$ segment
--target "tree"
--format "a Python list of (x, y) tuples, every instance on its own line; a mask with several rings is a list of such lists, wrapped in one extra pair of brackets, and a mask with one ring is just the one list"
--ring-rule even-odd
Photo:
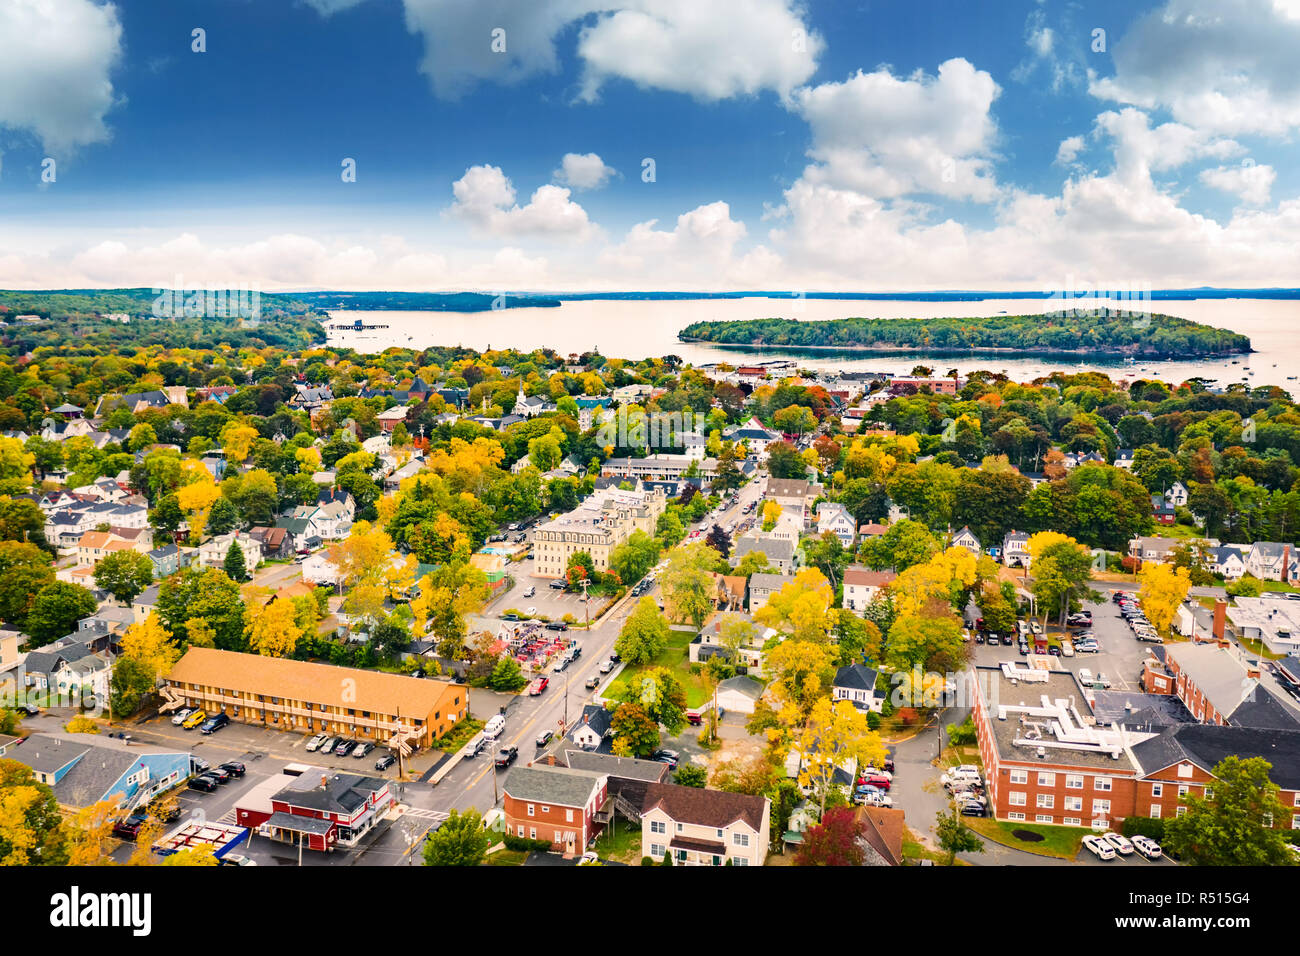
[(58, 581), (46, 585), (36, 594), (25, 620), (24, 629), (36, 645), (42, 645), (63, 637), (75, 630), (78, 621), (95, 613), (98, 605), (91, 592), (79, 585)]
[(34, 544), (15, 541), (0, 541), (0, 618), (7, 622), (21, 625), (24, 621), (36, 595), (41, 589), (54, 581), (54, 573), (50, 566), (50, 555)]
[[(223, 571), (217, 568), (201, 569), (192, 567), (164, 581), (161, 585), (156, 613), (178, 641), (190, 641), (199, 636), (212, 638), (212, 645), (219, 649), (241, 651), (247, 648), (244, 608), (238, 585)], [(202, 629), (198, 632), (191, 631), (192, 621), (202, 622)]]
[(670, 634), (669, 624), (654, 600), (648, 596), (642, 596), (625, 622), (615, 643), (615, 650), (629, 666), (652, 662), (662, 653), (667, 644)]
[(237, 540), (232, 538), (230, 545), (223, 561), (223, 570), (231, 579), (237, 582), (247, 581), (249, 577), (245, 555)]
[(626, 542), (615, 548), (611, 554), (609, 563), (610, 569), (616, 573), (623, 584), (629, 584), (640, 579), (658, 562), (660, 553), (660, 543), (654, 538), (642, 531), (636, 530), (631, 534)]
[(681, 764), (673, 775), (673, 782), (678, 785), (704, 789), (707, 781), (708, 773), (707, 768), (694, 764)]
[(236, 529), (239, 524), (239, 514), (238, 510), (232, 501), (225, 497), (219, 497), (213, 502), (209, 512), (206, 529), (214, 535), (223, 535)]
[(507, 655), (502, 655), (495, 665), (488, 680), (488, 686), (495, 690), (506, 692), (516, 692), (526, 685), (527, 681), (518, 662), (514, 657)]
[(706, 544), (718, 552), (721, 557), (725, 558), (729, 556), (732, 546), (731, 535), (720, 525), (715, 523), (705, 539)]
[(797, 479), (804, 478), (807, 473), (807, 466), (794, 446), (782, 440), (771, 443), (767, 448), (768, 459), (767, 466), (769, 474), (775, 478)]
[(58, 803), (50, 786), (37, 781), (31, 768), (14, 760), (0, 758), (0, 866), (27, 866), (31, 865), (60, 866), (66, 864), (68, 856), (65, 831)]
[(939, 845), (947, 854), (947, 865), (952, 866), (958, 852), (983, 852), (984, 844), (966, 825), (955, 805), (944, 811), (940, 811), (937, 815), (936, 831)]
[(828, 612), (834, 600), (834, 591), (820, 570), (810, 567), (801, 569), (790, 582), (769, 597), (768, 602), (752, 616), (759, 624), (776, 629), (783, 635), (797, 640), (825, 643), (834, 620)]
[(103, 558), (95, 568), (94, 577), (96, 583), (100, 588), (109, 592), (123, 605), (129, 605), (135, 597), (149, 586), (153, 579), (153, 564), (148, 556), (133, 550), (120, 550), (112, 553)]
[(0, 540), (9, 540), (21, 542), (29, 542), (43, 548), (49, 546), (44, 534), (45, 515), (34, 501), (24, 499), (0, 498)]
[(1050, 532), (1041, 532), (1030, 537), (1027, 545), (1031, 557), (1034, 580), (1032, 590), (1043, 616), (1044, 624), (1054, 608), (1058, 613), (1058, 621), (1063, 628), (1066, 618), (1077, 602), (1086, 599), (1098, 600), (1100, 596), (1087, 585), (1092, 579), (1093, 558), (1090, 550), (1071, 538)]
[(865, 827), (852, 808), (838, 807), (824, 812), (819, 823), (806, 829), (794, 862), (796, 866), (862, 866), (865, 861), (865, 851), (863, 846)]
[(248, 639), (248, 650), (263, 656), (282, 658), (292, 657), (297, 646), (304, 635), (297, 621), (297, 609), (291, 600), (273, 599), (263, 605), (251, 604), (246, 608)]
[(915, 565), (925, 562), (940, 550), (940, 542), (921, 522), (905, 519), (891, 525), (883, 535), (868, 542), (864, 547), (866, 563), (872, 568), (878, 570), (889, 568), (900, 572)]
[(454, 809), (447, 820), (426, 838), (423, 853), (425, 866), (477, 866), (483, 863), (492, 840), (483, 825), (482, 818), (477, 810), (471, 809), (462, 813)]
[(1172, 565), (1160, 563), (1144, 563), (1138, 574), (1140, 584), (1139, 601), (1149, 621), (1160, 631), (1167, 631), (1191, 587), (1190, 574), (1186, 568), (1176, 568)]
[(801, 722), (820, 698), (829, 697), (835, 672), (833, 650), (822, 643), (789, 639), (780, 643), (765, 655), (764, 671), (770, 677), (783, 704), (795, 708), (798, 714), (787, 723)]
[(769, 532), (773, 530), (783, 511), (782, 506), (774, 500), (768, 500), (763, 502), (760, 513), (761, 513), (762, 522), (761, 527), (764, 532)]
[(157, 615), (151, 615), (144, 620), (131, 625), (123, 635), (118, 663), (124, 660), (137, 661), (148, 673), (150, 688), (156, 680), (167, 676), (180, 656), (180, 649)]
[(796, 746), (800, 755), (799, 781), (802, 786), (810, 788), (819, 800), (819, 812), (824, 814), (828, 797), (835, 784), (835, 773), (850, 765), (854, 779), (858, 767), (864, 764), (877, 765), (885, 759), (885, 748), (878, 734), (869, 728), (865, 714), (848, 701), (832, 702), (829, 697), (822, 697), (812, 706), (802, 731), (796, 736)]
[(1208, 796), (1189, 795), (1183, 798), (1188, 811), (1165, 822), (1163, 843), (1183, 864), (1217, 866), (1237, 865), (1250, 866), (1295, 865), (1295, 860), (1287, 846), (1286, 831), (1275, 827), (1277, 823), (1289, 824), (1292, 811), (1279, 800), (1279, 787), (1270, 780), (1271, 763), (1260, 757), (1243, 759), (1235, 755), (1226, 757), (1213, 768), (1212, 794)]
[(669, 554), (668, 563), (660, 579), (667, 611), (676, 621), (690, 621), (698, 631), (704, 621), (713, 608), (715, 585), (712, 573), (717, 561), (717, 553), (700, 541), (676, 549)]
[(662, 667), (653, 667), (640, 672), (633, 684), (620, 682), (610, 689), (610, 696), (622, 701), (639, 705), (649, 719), (657, 725), (663, 725), (673, 736), (680, 732), (685, 723), (686, 696), (680, 681), (672, 671)]
[(614, 735), (615, 752), (624, 751), (627, 756), (646, 757), (659, 747), (660, 737), (657, 723), (648, 716), (641, 704), (626, 702), (618, 705), (611, 718), (611, 725)]
[(110, 683), (109, 704), (112, 715), (121, 718), (130, 716), (137, 712), (147, 695), (153, 692), (155, 685), (152, 673), (146, 665), (136, 659), (119, 659), (113, 666)]
[(885, 659), (886, 664), (898, 671), (910, 671), (917, 668), (943, 673), (961, 670), (964, 666), (967, 650), (963, 641), (960, 621), (950, 614), (940, 616), (916, 614), (900, 615), (889, 631)]

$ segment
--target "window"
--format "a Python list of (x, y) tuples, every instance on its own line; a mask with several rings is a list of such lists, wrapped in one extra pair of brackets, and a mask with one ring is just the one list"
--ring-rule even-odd
[(1022, 806), (1026, 805), (1026, 794), (1022, 792), (1011, 792), (1009, 795), (1009, 804), (1012, 806)]
[(1066, 817), (1063, 821), (1064, 825), (1071, 826), (1081, 826), (1082, 824), (1081, 818), (1075, 817)]
[(666, 825), (664, 821), (651, 821), (651, 832), (657, 834), (666, 834)]
[(1206, 786), (1203, 793), (1204, 799), (1208, 800), (1212, 800), (1214, 795), (1213, 787)]
[(534, 804), (527, 804), (527, 815), (531, 817), (535, 815), (535, 809)]
[(1162, 797), (1163, 788), (1161, 783), (1154, 783), (1151, 787), (1151, 797), (1158, 798)]
[(1262, 823), (1265, 828), (1273, 828), (1273, 815), (1268, 812), (1264, 812), (1262, 818)]
[(657, 860), (662, 858), (664, 854), (664, 846), (661, 844), (652, 844), (650, 846), (650, 856)]
[[(1193, 774), (1193, 766), (1189, 763), (1181, 763), (1178, 768), (1178, 776), (1182, 778), (1190, 778)], [(1197, 719), (1200, 719), (1199, 714)]]
[(1028, 772), (1025, 770), (1010, 770), (1010, 782), (1013, 784), (1026, 784), (1028, 780)]
[(1094, 790), (1108, 792), (1112, 790), (1112, 781), (1110, 777), (1094, 777)]
[(1049, 814), (1038, 814), (1035, 818), (1036, 822), (1050, 824), (1054, 822), (1054, 818)]
[(1300, 814), (1294, 814), (1292, 820), (1292, 829), (1300, 829)]
[(1067, 789), (1083, 789), (1084, 783), (1083, 775), (1073, 774), (1066, 775), (1065, 785)]
[(735, 846), (748, 848), (750, 844), (750, 839), (749, 834), (737, 832), (733, 834), (733, 843)]
[(541, 812), (544, 814), (549, 813), (550, 807), (544, 804), (541, 808)]
[(518, 832), (518, 837), (523, 838), (525, 834), (525, 827), (521, 824), (517, 826)]
[(684, 828), (682, 823), (678, 822), (676, 825), (676, 832), (681, 833)]
[(1020, 812), (1009, 812), (1007, 817), (1011, 820), (1016, 821), (1024, 821), (1026, 818), (1024, 813)]
[(1111, 801), (1107, 799), (1094, 799), (1092, 809), (1093, 817), (1104, 817), (1109, 815), (1111, 808)]
[(1054, 795), (1050, 794), (1037, 794), (1037, 806), (1040, 808), (1054, 808)]
[(529, 839), (537, 839), (536, 834), (537, 832), (535, 828), (530, 828), (529, 835)]
[(1184, 806), (1177, 807), (1175, 812), (1177, 817), (1183, 816), (1186, 812), (1187, 808)]
[(1055, 773), (1047, 772), (1039, 772), (1037, 779), (1038, 786), (1043, 787), (1055, 787)]
[(1082, 812), (1083, 808), (1083, 797), (1067, 796), (1065, 799), (1064, 808), (1068, 811)]
[(1158, 804), (1151, 804), (1149, 808), (1149, 817), (1156, 819), (1161, 818), (1162, 807)]
[(1180, 798), (1186, 796), (1189, 791), (1189, 787), (1186, 785), (1179, 785), (1178, 790), (1178, 795)]
[(573, 809), (566, 809), (566, 822), (573, 822)]

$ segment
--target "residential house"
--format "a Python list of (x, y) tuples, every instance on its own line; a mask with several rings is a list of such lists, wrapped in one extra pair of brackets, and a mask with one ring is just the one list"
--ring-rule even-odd
[(608, 570), (610, 555), (638, 529), (653, 537), (658, 519), (666, 510), (667, 500), (661, 491), (629, 491), (611, 488), (594, 492), (575, 509), (555, 519), (538, 525), (533, 532), (534, 574), (540, 577), (561, 578), (566, 572), (569, 558), (580, 550), (590, 554), (595, 568), (601, 571)]
[(384, 434), (390, 435), (399, 424), (405, 424), (411, 410), (411, 406), (397, 405), (376, 414), (375, 418), (379, 423)]
[(863, 845), (865, 858), (864, 866), (900, 866), (904, 864), (903, 849), (903, 838), (905, 830), (905, 814), (902, 809), (870, 806), (859, 806), (853, 811), (862, 835), (858, 841)]
[(156, 610), (161, 589), (159, 584), (152, 584), (133, 599), (131, 603), (131, 610), (134, 616), (135, 622), (142, 622)]
[(793, 515), (799, 520), (801, 529), (807, 529), (814, 515), (813, 504), (816, 499), (822, 496), (824, 490), (822, 485), (801, 479), (782, 479), (768, 477), (764, 488), (763, 501), (773, 501), (781, 506), (782, 510)]
[(292, 556), (294, 552), (294, 541), (287, 529), (279, 527), (256, 526), (249, 529), (247, 533), (249, 537), (258, 542), (262, 549), (263, 556), (268, 559), (282, 559)]
[(216, 536), (201, 544), (199, 548), (199, 565), (204, 568), (222, 568), (232, 543), (236, 544), (243, 553), (247, 572), (251, 576), (262, 559), (261, 545), (253, 538), (246, 534), (241, 535), (237, 531), (223, 535)]
[(1290, 595), (1278, 593), (1266, 593), (1259, 597), (1237, 597), (1233, 605), (1225, 609), (1226, 619), (1232, 623), (1238, 635), (1244, 639), (1262, 641), (1269, 653), (1288, 655), (1300, 652), (1300, 601), (1290, 599)]
[(760, 572), (751, 575), (748, 582), (748, 610), (751, 615), (764, 606), (772, 594), (778, 591), (793, 579), (793, 575)]
[(584, 705), (579, 719), (567, 735), (568, 739), (584, 750), (601, 750), (608, 751), (612, 729), (610, 721), (612, 714), (602, 706), (595, 704)]
[(1029, 567), (1031, 560), (1027, 546), (1030, 537), (1028, 533), (1012, 530), (1005, 535), (1001, 547), (1002, 563), (1008, 567), (1017, 566), (1025, 568)]
[(107, 700), (111, 661), (108, 654), (96, 650), (94, 644), (95, 634), (83, 636), (75, 633), (27, 653), (22, 663), (24, 685), (38, 692), (52, 692), (76, 705)]
[(601, 831), (610, 811), (605, 809), (609, 793), (609, 777), (603, 773), (557, 766), (516, 766), (505, 778), (503, 808), (507, 832), (521, 838), (549, 841), (553, 849), (571, 855), (582, 854)]
[(725, 440), (737, 443), (744, 443), (750, 454), (756, 455), (760, 458), (766, 457), (768, 448), (772, 443), (781, 440), (782, 436), (777, 432), (767, 429), (755, 418), (751, 418), (744, 423), (725, 429), (722, 436)]
[(761, 532), (752, 532), (735, 539), (732, 560), (733, 565), (737, 565), (749, 552), (760, 551), (765, 555), (768, 565), (773, 568), (780, 574), (792, 574), (798, 565), (798, 554), (795, 544), (787, 539), (764, 536)]
[(671, 851), (675, 865), (714, 865), (761, 866), (766, 858), (770, 833), (770, 803), (765, 797), (659, 783), (646, 786), (641, 813), (642, 833), (642, 855), (660, 860)]
[(963, 526), (953, 537), (949, 546), (964, 548), (974, 554), (977, 558), (983, 554), (982, 545), (978, 538), (971, 530), (968, 526)]
[(1246, 574), (1246, 559), (1250, 548), (1237, 545), (1222, 545), (1217, 547), (1208, 547), (1201, 550), (1206, 569), (1215, 575), (1227, 581), (1236, 581)]
[(817, 524), (817, 534), (822, 535), (828, 532), (834, 534), (846, 548), (852, 547), (855, 537), (855, 521), (844, 505), (837, 502), (827, 502), (823, 501), (816, 506)]
[(1168, 504), (1173, 507), (1186, 507), (1187, 505), (1189, 492), (1186, 486), (1180, 481), (1176, 480), (1165, 492), (1163, 497)]
[(192, 758), (189, 752), (160, 748), (98, 735), (43, 732), (31, 735), (21, 747), (12, 748), (5, 756), (31, 768), (37, 782), (50, 786), (59, 805), (69, 811), (81, 810), (103, 801), (118, 810), (134, 809), (149, 802), (153, 797), (181, 784), (192, 773)]
[(1116, 450), (1116, 456), (1113, 463), (1114, 467), (1130, 471), (1132, 470), (1134, 459), (1134, 449), (1128, 448), (1124, 448)]
[(837, 668), (832, 687), (832, 700), (848, 700), (856, 709), (880, 713), (886, 698), (886, 691), (877, 689), (878, 672), (858, 663)]
[(718, 706), (723, 713), (734, 713), (752, 715), (766, 688), (766, 683), (749, 675), (738, 675), (719, 682), (715, 694)]
[(1252, 546), (1246, 558), (1246, 572), (1260, 580), (1280, 582), (1287, 582), (1300, 579), (1300, 551), (1288, 543), (1256, 541)]
[(876, 571), (860, 566), (851, 566), (845, 569), (843, 577), (843, 608), (862, 614), (876, 598), (882, 589), (887, 589), (897, 575), (891, 571)]
[(168, 543), (154, 549), (146, 553), (153, 565), (154, 579), (160, 580), (178, 572), (181, 565), (181, 550), (179, 546)]
[(111, 554), (121, 551), (133, 551), (146, 555), (149, 550), (145, 543), (139, 543), (119, 537), (111, 532), (87, 531), (79, 538), (77, 546), (77, 567), (94, 567), (104, 558)]
[(1166, 563), (1171, 560), (1173, 551), (1183, 543), (1178, 539), (1163, 537), (1157, 537), (1144, 536), (1132, 539), (1129, 544), (1129, 556), (1143, 563), (1148, 562)]

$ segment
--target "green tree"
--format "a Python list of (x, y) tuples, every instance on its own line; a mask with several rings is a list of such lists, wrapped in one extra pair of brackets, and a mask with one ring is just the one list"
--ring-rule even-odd
[(502, 655), (493, 668), (488, 680), (488, 686), (495, 690), (506, 692), (516, 692), (526, 685), (527, 681), (518, 662), (512, 656)]
[(676, 549), (669, 554), (667, 566), (660, 579), (668, 612), (676, 621), (690, 621), (698, 631), (713, 606), (715, 587), (713, 573), (718, 554), (702, 542), (696, 542)]
[(1212, 796), (1189, 796), (1182, 798), (1187, 808), (1185, 814), (1166, 821), (1163, 843), (1183, 864), (1224, 866), (1231, 865), (1254, 866), (1295, 865), (1295, 860), (1287, 846), (1286, 832), (1274, 825), (1290, 823), (1290, 811), (1279, 798), (1279, 787), (1270, 780), (1271, 763), (1260, 757), (1243, 759), (1235, 755), (1226, 757), (1213, 768)]
[(681, 764), (673, 775), (673, 782), (678, 785), (704, 789), (707, 782), (708, 773), (707, 768), (694, 764)]
[(82, 586), (60, 581), (53, 581), (45, 586), (36, 594), (26, 618), (24, 629), (36, 645), (43, 645), (69, 634), (75, 629), (78, 621), (95, 613), (98, 605), (91, 592)]
[(223, 562), (223, 569), (227, 576), (237, 582), (247, 581), (249, 577), (245, 555), (237, 540), (232, 539)]
[(54, 581), (54, 573), (50, 565), (50, 554), (31, 543), (14, 541), (0, 541), (0, 618), (9, 623), (20, 624), (24, 621), (36, 594), (48, 584)]
[(213, 535), (222, 535), (237, 529), (239, 522), (239, 512), (235, 505), (227, 498), (221, 497), (214, 501), (209, 512), (205, 531)]
[(629, 756), (646, 757), (659, 747), (660, 737), (658, 726), (655, 721), (648, 716), (644, 708), (638, 703), (625, 702), (618, 705), (611, 718), (611, 725), (614, 735), (614, 752)]
[(113, 667), (110, 684), (109, 702), (112, 714), (118, 718), (125, 718), (136, 713), (145, 697), (153, 691), (155, 686), (155, 674), (143, 661), (133, 658), (125, 657), (117, 660)]
[(667, 644), (670, 634), (670, 626), (652, 598), (643, 596), (625, 622), (615, 643), (615, 650), (629, 666), (652, 662), (662, 653)]
[(134, 598), (151, 584), (153, 579), (153, 564), (148, 556), (133, 550), (123, 550), (114, 552), (103, 558), (95, 568), (94, 579), (98, 587), (109, 592), (122, 604), (129, 605)]
[(189, 640), (188, 623), (192, 620), (202, 621), (211, 630), (214, 645), (219, 649), (241, 651), (247, 648), (243, 603), (238, 585), (223, 571), (217, 568), (201, 569), (191, 567), (161, 583), (157, 611), (166, 627), (179, 643)]
[(937, 815), (936, 830), (939, 846), (947, 853), (947, 865), (953, 866), (957, 853), (983, 852), (984, 844), (966, 825), (955, 805), (946, 811), (940, 811)]
[(864, 548), (866, 564), (877, 570), (891, 568), (898, 572), (926, 561), (941, 550), (940, 542), (922, 523), (905, 518), (891, 525), (883, 535), (868, 542)]
[(447, 820), (426, 838), (423, 853), (425, 866), (477, 866), (482, 863), (491, 844), (491, 838), (483, 826), (482, 819), (477, 810), (471, 809), (462, 813), (454, 809)]

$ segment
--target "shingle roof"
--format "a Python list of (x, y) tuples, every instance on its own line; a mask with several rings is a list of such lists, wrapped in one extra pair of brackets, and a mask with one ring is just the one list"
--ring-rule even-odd
[(1190, 724), (1169, 728), (1161, 734), (1134, 747), (1132, 752), (1147, 775), (1186, 759), (1209, 771), (1227, 756), (1238, 756), (1242, 758), (1261, 757), (1271, 764), (1270, 779), (1283, 790), (1300, 790), (1300, 730), (1262, 730), (1254, 728), (1230, 727), (1208, 724)]
[(570, 769), (600, 773), (631, 780), (642, 780), (650, 782), (661, 782), (671, 773), (671, 767), (663, 763), (589, 751), (567, 749), (564, 753), (564, 759)]
[(856, 690), (873, 691), (877, 680), (877, 672), (860, 664), (857, 663), (841, 667), (836, 671), (833, 686)]
[(651, 784), (646, 789), (642, 812), (647, 813), (656, 808), (661, 808), (675, 821), (715, 828), (724, 828), (742, 819), (754, 832), (761, 829), (764, 812), (768, 802), (766, 798), (737, 793), (668, 784)]
[(568, 807), (585, 807), (603, 774), (595, 771), (538, 765), (530, 767), (518, 766), (511, 770), (505, 781), (504, 792), (515, 799)]

